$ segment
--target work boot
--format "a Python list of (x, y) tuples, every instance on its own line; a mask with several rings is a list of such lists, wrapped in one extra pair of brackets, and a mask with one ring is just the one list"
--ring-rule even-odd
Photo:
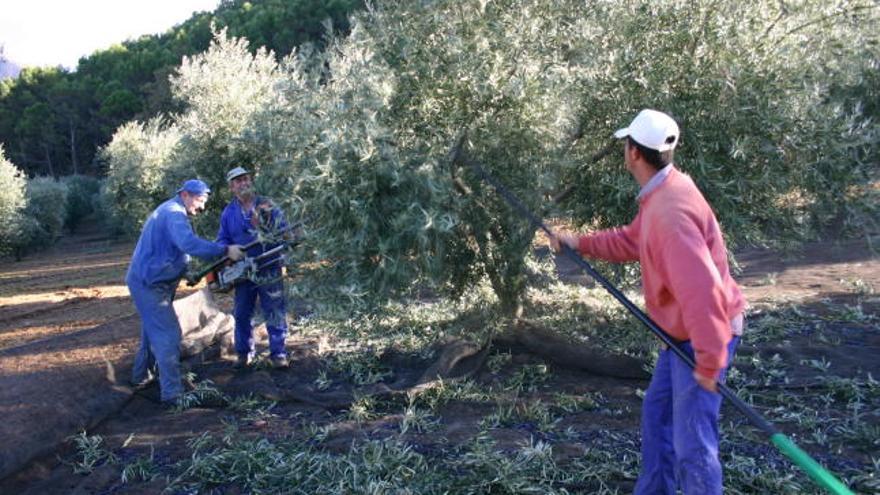
[(287, 357), (283, 355), (279, 355), (277, 356), (273, 356), (270, 358), (273, 368), (278, 369), (284, 369), (289, 368), (289, 361)]
[(233, 367), (236, 369), (244, 369), (250, 367), (252, 363), (253, 359), (250, 354), (241, 354), (237, 356), (236, 362)]

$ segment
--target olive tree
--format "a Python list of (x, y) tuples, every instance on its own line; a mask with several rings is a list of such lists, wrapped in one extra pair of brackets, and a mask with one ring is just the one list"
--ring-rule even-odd
[(109, 144), (101, 150), (100, 157), (107, 165), (107, 180), (103, 196), (105, 205), (111, 214), (113, 224), (126, 233), (133, 234), (138, 232), (147, 215), (157, 204), (171, 196), (183, 181), (195, 177), (205, 180), (217, 194), (208, 204), (208, 227), (215, 226), (217, 214), (228, 196), (225, 186), (224, 175), (229, 168), (239, 165), (257, 169), (266, 160), (268, 147), (253, 135), (254, 117), (275, 99), (273, 88), (279, 77), (273, 54), (262, 49), (255, 54), (249, 53), (246, 40), (227, 37), (224, 30), (215, 32), (215, 38), (204, 53), (185, 58), (171, 79), (172, 94), (185, 106), (182, 113), (167, 117), (155, 117), (145, 124), (131, 122), (119, 127)]
[(102, 201), (110, 216), (107, 220), (115, 229), (130, 235), (137, 234), (151, 211), (160, 203), (171, 196), (175, 189), (166, 184), (166, 172), (174, 164), (181, 138), (181, 134), (175, 125), (168, 123), (163, 117), (156, 117), (146, 123), (130, 122), (117, 129), (110, 143), (99, 151), (99, 156), (107, 166), (107, 176), (102, 193)]
[[(863, 86), (878, 58), (878, 10), (875, 2), (857, 0), (837, 2), (804, 0), (795, 2), (669, 1), (595, 2), (577, 12), (576, 29), (567, 57), (574, 63), (586, 68), (579, 98), (580, 115), (590, 133), (584, 136), (584, 145), (573, 148), (574, 161), (566, 162), (566, 182), (576, 186), (566, 206), (580, 221), (612, 226), (633, 217), (635, 186), (621, 166), (620, 154), (599, 163), (587, 163), (586, 156), (618, 126), (623, 126), (643, 107), (657, 108), (673, 114), (683, 129), (677, 164), (694, 178), (715, 208), (732, 241), (761, 242), (767, 239), (799, 238), (829, 224), (829, 219), (847, 220), (845, 212), (853, 203), (852, 186), (864, 181), (878, 154), (869, 137), (876, 134), (876, 115), (865, 111), (871, 89)], [(866, 91), (846, 102), (834, 93), (859, 86)]]
[(225, 173), (235, 165), (259, 170), (263, 163), (270, 161), (269, 148), (262, 135), (252, 132), (259, 124), (254, 120), (277, 100), (276, 88), (282, 77), (272, 52), (262, 49), (253, 54), (249, 52), (247, 39), (226, 37), (226, 29), (214, 32), (214, 38), (206, 52), (185, 58), (171, 79), (172, 95), (183, 104), (186, 109), (174, 119), (181, 136), (179, 153), (176, 161), (166, 173), (165, 181), (170, 187), (196, 175), (208, 182), (219, 195), (220, 200), (212, 201), (209, 207), (213, 211), (223, 204), (223, 199), (228, 199), (225, 186)]
[(877, 57), (877, 10), (870, 1), (848, 1), (832, 6), (820, 1), (780, 2), (675, 1), (583, 2), (559, 0), (513, 0), (498, 2), (381, 2), (353, 20), (351, 36), (333, 42), (317, 63), (299, 60), (287, 66), (287, 102), (271, 112), (277, 191), (317, 217), (316, 259), (331, 261), (318, 266), (317, 288), (337, 287), (355, 295), (375, 295), (415, 287), (414, 280), (427, 279), (455, 295), (486, 276), (506, 309), (516, 308), (523, 289), (524, 262), (534, 231), (464, 166), (448, 156), (462, 137), (466, 154), (504, 182), (536, 211), (547, 210), (555, 194), (573, 185), (574, 190), (560, 212), (588, 224), (609, 225), (627, 221), (634, 214), (636, 185), (624, 170), (619, 153), (597, 162), (590, 160), (641, 107), (665, 109), (679, 120), (685, 134), (678, 161), (711, 199), (734, 242), (804, 236), (847, 210), (853, 185), (865, 180), (877, 155), (872, 121), (863, 104), (842, 105), (832, 97), (833, 87), (859, 84)]
[(61, 236), (63, 232), (67, 215), (66, 207), (68, 191), (66, 183), (52, 177), (38, 176), (28, 180), (26, 190), (26, 205), (23, 213), (24, 227), (23, 245), (19, 247), (19, 255), (26, 251), (41, 249), (56, 242)]
[[(568, 142), (576, 124), (571, 97), (574, 73), (560, 57), (560, 48), (569, 34), (566, 25), (554, 15), (556, 2), (520, 2), (529, 8), (513, 8), (506, 2), (386, 2), (353, 19), (351, 35), (331, 41), (316, 62), (297, 55), (286, 62), (285, 103), (272, 113), (278, 138), (274, 141), (273, 192), (313, 220), (309, 242), (315, 267), (299, 287), (316, 291), (322, 301), (340, 296), (358, 301), (405, 294), (428, 285), (451, 296), (459, 295), (487, 277), (505, 314), (515, 313), (524, 292), (525, 260), (534, 231), (452, 154), (454, 149), (479, 162), (515, 190), (530, 193), (553, 182), (553, 159)], [(531, 206), (538, 206), (541, 195), (523, 194)]]
[(22, 171), (16, 167), (13, 163), (6, 159), (2, 145), (0, 145), (0, 256), (10, 255), (20, 242), (22, 234), (22, 216), (26, 203), (26, 187), (27, 181)]
[[(308, 217), (309, 249), (298, 254), (303, 273), (296, 288), (327, 304), (345, 301), (365, 304), (429, 288), (454, 297), (488, 279), (504, 315), (514, 314), (524, 298), (526, 262), (535, 231), (475, 174), (469, 163), (480, 163), (536, 211), (549, 211), (601, 226), (625, 222), (633, 215), (635, 187), (616, 153), (596, 162), (613, 132), (644, 106), (665, 110), (678, 119), (684, 131), (677, 164), (706, 191), (732, 239), (752, 242), (776, 236), (800, 236), (847, 208), (854, 188), (876, 162), (876, 130), (868, 96), (877, 92), (869, 71), (876, 59), (877, 10), (869, 0), (776, 2), (646, 0), (583, 2), (574, 0), (428, 1), (385, 0), (352, 17), (350, 35), (336, 38), (329, 27), (324, 50), (298, 49), (278, 63), (269, 51), (247, 52), (247, 42), (217, 31), (209, 51), (185, 60), (171, 84), (185, 110), (174, 118), (177, 148), (155, 165), (167, 190), (182, 179), (196, 174), (224, 192), (223, 172), (237, 164), (257, 170), (257, 189), (275, 199), (291, 217)], [(573, 191), (558, 208), (552, 202), (561, 190)]]

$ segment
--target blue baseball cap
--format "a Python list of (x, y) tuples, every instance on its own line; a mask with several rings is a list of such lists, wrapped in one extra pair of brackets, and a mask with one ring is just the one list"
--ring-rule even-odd
[(177, 190), (177, 194), (178, 193), (185, 191), (191, 194), (198, 195), (206, 195), (211, 193), (210, 189), (207, 184), (203, 181), (198, 179), (189, 179)]

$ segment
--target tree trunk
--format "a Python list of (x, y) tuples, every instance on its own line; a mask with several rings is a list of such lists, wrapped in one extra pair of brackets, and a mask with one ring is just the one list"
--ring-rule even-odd
[(78, 166), (76, 152), (76, 141), (75, 126), (72, 117), (69, 120), (70, 148), (70, 155), (73, 172), (74, 176), (78, 174)]
[(56, 177), (53, 164), (51, 158), (48, 145), (43, 144), (44, 154), (49, 173), (50, 176), (54, 178)]
[(27, 155), (23, 140), (19, 138), (18, 140), (19, 146), (19, 156), (18, 161), (19, 165), (23, 170), (27, 171)]
[(521, 322), (513, 332), (500, 339), (508, 338), (527, 349), (532, 353), (542, 357), (550, 363), (565, 367), (583, 370), (594, 374), (617, 378), (646, 380), (650, 378), (650, 374), (646, 369), (647, 364), (644, 360), (629, 356), (609, 353), (606, 349), (590, 346), (566, 336), (548, 329)]

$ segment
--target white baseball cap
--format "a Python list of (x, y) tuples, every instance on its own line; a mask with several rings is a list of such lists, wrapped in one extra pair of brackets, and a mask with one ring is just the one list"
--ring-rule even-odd
[(227, 182), (229, 182), (236, 178), (241, 176), (250, 174), (250, 172), (243, 168), (239, 166), (232, 169), (226, 174), (226, 178)]
[(660, 111), (649, 109), (643, 109), (635, 118), (628, 127), (620, 129), (614, 133), (614, 137), (620, 139), (628, 136), (638, 143), (648, 148), (662, 152), (673, 150), (677, 145), (679, 138), (679, 128), (676, 122), (668, 115)]

